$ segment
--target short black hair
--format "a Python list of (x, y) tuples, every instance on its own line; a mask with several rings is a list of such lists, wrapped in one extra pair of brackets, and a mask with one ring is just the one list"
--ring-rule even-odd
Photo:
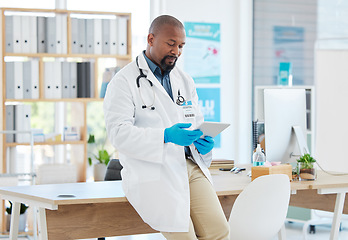
[(154, 19), (151, 24), (149, 30), (149, 34), (151, 33), (155, 35), (163, 25), (169, 25), (183, 29), (184, 29), (184, 27), (182, 23), (176, 18), (172, 16), (168, 15), (161, 15)]

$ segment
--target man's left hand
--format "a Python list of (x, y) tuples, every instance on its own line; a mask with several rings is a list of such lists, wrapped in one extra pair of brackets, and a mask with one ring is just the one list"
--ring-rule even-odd
[(200, 154), (204, 155), (208, 153), (213, 149), (214, 145), (214, 140), (213, 138), (209, 136), (205, 136), (205, 138), (204, 139), (200, 138), (194, 141), (193, 143), (197, 149)]

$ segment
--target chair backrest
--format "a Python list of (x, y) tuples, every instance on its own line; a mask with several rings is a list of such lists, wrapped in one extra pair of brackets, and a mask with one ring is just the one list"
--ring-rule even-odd
[(113, 159), (109, 161), (106, 172), (104, 180), (107, 181), (118, 180), (122, 180), (121, 173), (121, 169), (122, 171), (123, 166), (120, 164), (119, 159)]
[(233, 206), (229, 220), (231, 239), (238, 240), (270, 240), (278, 233), (284, 223), (286, 217), (290, 196), (290, 187), (289, 176), (282, 174), (275, 174), (273, 175), (266, 175), (257, 178), (244, 189), (237, 198)]

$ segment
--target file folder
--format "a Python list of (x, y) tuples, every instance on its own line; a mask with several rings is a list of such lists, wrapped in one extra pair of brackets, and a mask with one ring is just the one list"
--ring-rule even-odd
[(21, 24), (21, 17), (19, 16), (13, 16), (13, 51), (15, 53), (21, 53), (22, 50), (21, 45), (22, 45), (21, 38), (21, 31), (22, 33)]
[[(14, 125), (14, 105), (6, 105), (6, 130), (13, 131), (11, 130), (15, 130)], [(9, 142), (14, 142), (14, 134), (6, 134), (6, 142), (11, 143)]]
[(14, 42), (13, 35), (13, 16), (5, 16), (5, 41), (6, 47), (5, 49), (7, 53), (12, 53), (13, 51), (13, 40)]
[(79, 48), (78, 53), (83, 54), (87, 53), (86, 52), (86, 19), (78, 19), (78, 40)]
[(86, 53), (90, 54), (94, 54), (94, 19), (86, 19)]
[(17, 99), (23, 99), (23, 63), (21, 62), (14, 62), (14, 82), (15, 86), (14, 93), (14, 98)]
[(31, 99), (32, 95), (31, 97), (31, 62), (29, 61), (25, 62), (23, 62), (23, 98), (26, 99)]
[(44, 90), (44, 94), (45, 98), (49, 99), (53, 98), (53, 76), (52, 76), (54, 72), (54, 62), (45, 62), (44, 65), (44, 85), (45, 89)]
[(118, 26), (118, 36), (117, 34), (118, 40), (118, 54), (121, 55), (127, 55), (127, 20), (129, 20), (125, 17), (119, 17), (117, 18)]
[(76, 62), (72, 62), (71, 64), (70, 62), (70, 90), (69, 94), (70, 98), (77, 98), (77, 64)]
[(97, 54), (102, 54), (102, 19), (94, 19), (94, 53)]
[(15, 87), (14, 78), (14, 62), (6, 62), (6, 99), (13, 99), (15, 98), (14, 91)]
[(68, 62), (62, 62), (62, 69), (61, 67), (62, 75), (62, 98), (69, 98), (70, 96), (70, 77), (70, 63)]
[(110, 31), (109, 29), (110, 35), (110, 54), (115, 55), (117, 54), (117, 31), (118, 33), (117, 26), (117, 20), (115, 19), (110, 19)]
[[(15, 106), (15, 129), (19, 131), (29, 131), (31, 128), (30, 124), (31, 118), (31, 105), (19, 104)], [(30, 134), (26, 133), (22, 133), (22, 134), (17, 133), (15, 138), (17, 143), (25, 143), (30, 142)]]
[(86, 66), (84, 62), (79, 62), (81, 63), (77, 63), (77, 97), (80, 98), (85, 98), (86, 96), (86, 90), (87, 86), (86, 81)]
[(62, 77), (61, 72), (62, 74), (61, 66), (61, 62), (57, 61), (55, 61), (53, 65), (54, 65), (53, 76), (52, 75), (53, 81), (53, 88), (52, 92), (53, 94), (53, 98), (57, 99), (61, 99), (62, 97)]
[(104, 54), (110, 54), (110, 48), (109, 44), (110, 40), (110, 32), (109, 34), (110, 28), (110, 20), (108, 19), (102, 19), (102, 41), (103, 39), (102, 52)]
[(37, 60), (32, 60), (31, 63), (31, 93), (32, 99), (38, 99), (39, 97), (39, 61)]
[(35, 16), (29, 16), (29, 26), (30, 24), (29, 33), (29, 52), (32, 53), (37, 53), (37, 17)]
[(55, 53), (57, 52), (56, 43), (56, 18), (54, 17), (47, 17), (46, 20), (46, 29), (47, 47), (47, 52), (50, 53)]
[(79, 53), (78, 40), (78, 19), (76, 18), (71, 18), (71, 42), (72, 40), (71, 46), (71, 50), (73, 54), (75, 54)]
[(21, 20), (21, 28), (22, 32), (21, 39), (21, 52), (24, 53), (30, 53), (30, 31), (31, 25), (30, 16), (20, 16)]
[(47, 52), (46, 39), (46, 17), (38, 17), (37, 20), (37, 52), (40, 53), (45, 53)]
[(56, 28), (55, 29), (56, 53), (61, 54), (62, 54), (62, 23), (63, 25), (62, 15), (60, 14), (56, 14), (55, 19), (55, 24)]
[(62, 43), (61, 41), (62, 47), (61, 45), (62, 49), (62, 54), (67, 54), (67, 15), (65, 14), (63, 15), (61, 15), (61, 37)]

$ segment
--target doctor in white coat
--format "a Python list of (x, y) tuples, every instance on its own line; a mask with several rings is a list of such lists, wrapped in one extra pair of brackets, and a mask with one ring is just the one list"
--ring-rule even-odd
[(119, 152), (120, 161), (123, 166), (122, 175), (123, 187), (126, 197), (142, 218), (148, 224), (154, 229), (160, 231), (168, 239), (188, 240), (199, 239), (214, 240), (229, 239), (229, 227), (217, 196), (212, 186), (211, 178), (208, 168), (211, 164), (214, 141), (210, 136), (201, 137), (202, 132), (196, 129), (204, 120), (198, 105), (198, 99), (193, 79), (174, 65), (181, 54), (185, 43), (185, 31), (181, 22), (172, 16), (163, 15), (156, 18), (151, 24), (147, 40), (147, 48), (131, 63), (126, 66), (114, 76), (108, 86), (104, 102), (104, 112), (108, 136), (112, 144)]

